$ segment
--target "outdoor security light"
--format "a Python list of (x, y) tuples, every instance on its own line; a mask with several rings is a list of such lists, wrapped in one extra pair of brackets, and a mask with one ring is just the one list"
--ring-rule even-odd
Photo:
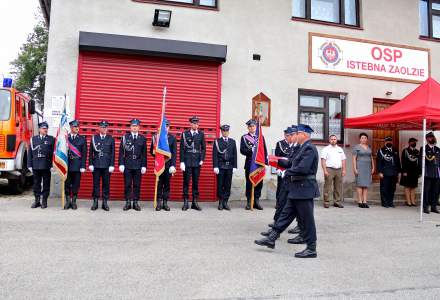
[(153, 26), (162, 27), (169, 27), (170, 25), (172, 11), (166, 10), (156, 9), (155, 12), (154, 19), (152, 24)]

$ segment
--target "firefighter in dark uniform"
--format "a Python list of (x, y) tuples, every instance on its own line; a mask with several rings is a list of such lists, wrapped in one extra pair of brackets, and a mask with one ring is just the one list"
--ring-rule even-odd
[[(173, 135), (169, 133), (170, 124), (168, 120), (166, 122), (166, 127), (168, 134), (168, 141), (169, 147), (171, 154), (171, 158), (165, 162), (165, 169), (159, 177), (157, 192), (157, 196), (158, 202), (157, 201), (156, 211), (160, 211), (162, 208), (166, 211), (171, 211), (167, 203), (169, 198), (170, 190), (170, 184), (171, 178), (176, 172), (176, 166), (177, 144), (176, 139)], [(154, 158), (154, 148), (156, 141), (157, 136), (154, 135), (151, 144), (150, 149), (150, 153)]]
[[(251, 198), (252, 184), (249, 178), (250, 172), (251, 160), (252, 162), (253, 149), (257, 141), (256, 132), (256, 128), (257, 122), (254, 120), (249, 120), (246, 124), (248, 128), (248, 133), (241, 137), (240, 148), (240, 153), (245, 156), (245, 163), (244, 167), (245, 171), (246, 187), (246, 192), (247, 204), (245, 208), (247, 210), (251, 210)], [(263, 187), (263, 180), (254, 188), (254, 208), (258, 210), (262, 210), (263, 209), (259, 202), (261, 195), (261, 191)], [(267, 150), (265, 140), (263, 139), (264, 143), (264, 147), (265, 157), (267, 157)]]
[(202, 210), (198, 203), (199, 191), (199, 187), (198, 185), (201, 167), (204, 163), (206, 152), (206, 146), (204, 132), (198, 129), (199, 127), (199, 117), (194, 116), (189, 119), (192, 128), (184, 131), (181, 136), (180, 145), (180, 168), (183, 172), (183, 197), (184, 203), (182, 209), (185, 212), (189, 207), (188, 201), (189, 197), (189, 185), (191, 179), (192, 181), (192, 203), (191, 208), (200, 211)]
[(30, 141), (29, 156), (27, 163), (27, 167), (33, 174), (33, 189), (35, 200), (31, 207), (34, 208), (41, 207), (43, 209), (47, 208), (47, 202), (50, 192), (51, 170), (55, 141), (54, 137), (47, 134), (48, 130), (48, 123), (44, 121), (38, 124), (39, 130), (39, 135), (32, 137)]
[(73, 210), (77, 210), (77, 204), (76, 202), (78, 193), (80, 186), (81, 173), (85, 173), (87, 154), (87, 142), (85, 137), (78, 134), (79, 130), (79, 122), (76, 120), (74, 120), (69, 123), (71, 131), (68, 137), (69, 148), (68, 153), (68, 173), (67, 178), (65, 184), (65, 189), (66, 201), (64, 209), (72, 208)]
[(101, 121), (99, 124), (99, 133), (92, 136), (89, 151), (89, 169), (93, 174), (93, 202), (91, 210), (96, 210), (98, 207), (98, 200), (100, 196), (100, 182), (102, 179), (102, 209), (108, 212), (109, 208), (108, 204), (110, 189), (110, 175), (114, 172), (115, 149), (115, 142), (112, 136), (106, 134), (107, 132), (109, 123), (106, 121)]
[(230, 125), (223, 125), (220, 127), (222, 136), (215, 140), (213, 147), (213, 164), (214, 172), (217, 177), (217, 196), (219, 201), (218, 210), (230, 210), (228, 202), (231, 192), (232, 177), (237, 169), (237, 149), (235, 140), (229, 137)]
[[(284, 139), (277, 142), (275, 150), (275, 156), (279, 157), (283, 157), (287, 158), (290, 154), (293, 145), (290, 141), (293, 130), (290, 126), (284, 131)], [(279, 196), (282, 185), (283, 180), (281, 176), (281, 171), (277, 169), (277, 181), (276, 200), (276, 204), (275, 208), (277, 209), (279, 205)]]
[(311, 142), (310, 137), (313, 130), (307, 125), (300, 124), (298, 127), (298, 142), (301, 146), (297, 154), (293, 160), (290, 168), (286, 170), (284, 176), (286, 176), (288, 181), (288, 200), (279, 218), (275, 224), (268, 237), (254, 241), (259, 245), (274, 248), (276, 240), (280, 235), (290, 224), (293, 216), (299, 216), (303, 225), (303, 238), (307, 246), (305, 250), (295, 253), (295, 257), (302, 258), (310, 258), (317, 257), (316, 246), (316, 229), (314, 217), (314, 199), (320, 196), (318, 185), (316, 179), (316, 175), (319, 163), (319, 155), (317, 149)]
[[(121, 140), (119, 152), (119, 171), (124, 174), (124, 191), (126, 203), (122, 210), (126, 211), (132, 208), (137, 211), (140, 211), (141, 209), (138, 203), (140, 196), (141, 179), (142, 175), (146, 173), (147, 162), (146, 155), (146, 138), (139, 133), (140, 125), (140, 119), (133, 119), (130, 121), (131, 127), (130, 125), (131, 132), (124, 135)], [(132, 204), (130, 203), (132, 198)]]
[(377, 169), (380, 179), (380, 190), (382, 206), (387, 208), (390, 207), (395, 207), (394, 202), (393, 204), (396, 185), (399, 180), (399, 175), (401, 171), (401, 166), (399, 154), (397, 150), (393, 146), (392, 141), (392, 137), (389, 136), (384, 139), (386, 145), (378, 150), (376, 159)]
[[(440, 180), (439, 176), (440, 148), (436, 146), (436, 139), (433, 133), (429, 132), (426, 136), (427, 145), (425, 155), (425, 174), (423, 174), (424, 178), (423, 205), (423, 213), (429, 214), (430, 212), (429, 207), (431, 207), (431, 212), (438, 213), (440, 212), (437, 208), (438, 201)], [(422, 146), (420, 149), (420, 159), (419, 157), (420, 165), (420, 173), (422, 176), (423, 148)]]

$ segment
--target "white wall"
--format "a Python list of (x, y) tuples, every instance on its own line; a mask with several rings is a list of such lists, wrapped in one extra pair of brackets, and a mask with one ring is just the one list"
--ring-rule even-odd
[[(299, 88), (344, 92), (348, 93), (346, 110), (349, 117), (365, 115), (372, 112), (372, 98), (387, 98), (386, 91), (392, 91), (391, 99), (400, 99), (418, 85), (406, 83), (308, 73), (308, 32), (316, 32), (431, 48), (432, 76), (440, 80), (440, 50), (440, 43), (419, 40), (418, 0), (362, 0), (361, 19), (363, 30), (350, 29), (295, 21), (291, 21), (291, 0), (220, 0), (220, 10), (216, 11), (138, 3), (127, 0), (52, 0), (46, 89), (46, 98), (66, 93), (75, 100), (76, 88), (79, 31), (87, 31), (221, 44), (228, 45), (227, 61), (223, 66), (221, 122), (231, 124), (231, 136), (238, 140), (245, 130), (245, 121), (251, 117), (251, 98), (262, 91), (272, 99), (272, 127), (263, 129), (269, 148), (275, 147), (275, 142), (282, 137), (282, 130), (287, 126), (297, 122), (297, 96)], [(173, 10), (170, 29), (153, 28), (151, 24), (156, 7)], [(348, 135), (347, 142), (351, 145), (357, 143), (358, 130)], [(261, 61), (252, 61), (252, 53), (261, 54)], [(244, 177), (242, 172), (236, 175), (236, 179)], [(75, 104), (73, 100), (71, 106), (73, 112)], [(244, 164), (240, 155), (240, 165)]]

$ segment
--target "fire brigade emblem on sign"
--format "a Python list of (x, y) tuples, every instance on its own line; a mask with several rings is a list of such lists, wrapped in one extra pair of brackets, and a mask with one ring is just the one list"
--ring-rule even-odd
[(343, 53), (339, 46), (333, 41), (328, 41), (321, 45), (319, 49), (318, 54), (322, 62), (328, 67), (333, 68), (337, 65), (342, 61)]

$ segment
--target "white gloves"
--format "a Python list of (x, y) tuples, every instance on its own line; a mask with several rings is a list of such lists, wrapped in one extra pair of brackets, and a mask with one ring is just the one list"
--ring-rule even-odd
[(83, 173), (87, 170), (84, 168), (80, 168), (80, 172)]
[(184, 173), (185, 171), (185, 164), (186, 163), (182, 162), (180, 164), (180, 168)]
[(174, 174), (176, 172), (176, 168), (173, 166), (172, 165), (169, 169), (169, 173), (172, 174)]
[(237, 171), (237, 168), (233, 168), (233, 173), (234, 175)]
[(109, 167), (109, 171), (111, 174), (114, 170), (114, 167), (112, 166)]
[(146, 172), (146, 167), (142, 167), (141, 170), (141, 174), (145, 174)]
[(283, 170), (285, 171), (281, 171), (281, 178), (284, 178), (285, 176), (285, 172), (287, 171)]
[(202, 166), (203, 165), (203, 161), (200, 161), (199, 165)]
[(282, 170), (278, 169), (276, 169), (277, 176), (282, 176)]
[(219, 168), (215, 168), (213, 169), (215, 174), (219, 174)]
[(31, 167), (29, 168), (27, 169), (32, 173), (33, 172)]
[(124, 165), (120, 165), (119, 167), (119, 171), (122, 173), (124, 173), (125, 167)]
[(50, 171), (53, 172), (54, 170), (53, 166), (52, 168), (51, 166)]
[(92, 172), (94, 172), (94, 166), (93, 165), (89, 165), (89, 170)]

